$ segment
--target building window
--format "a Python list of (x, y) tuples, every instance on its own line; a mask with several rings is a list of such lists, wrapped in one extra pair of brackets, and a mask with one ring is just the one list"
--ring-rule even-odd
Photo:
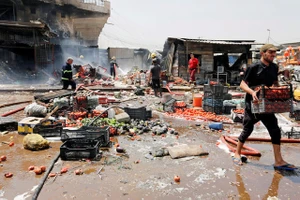
[(31, 14), (36, 14), (36, 8), (32, 7), (30, 9)]
[(98, 6), (104, 6), (104, 0), (83, 0), (83, 3), (92, 4), (96, 4)]

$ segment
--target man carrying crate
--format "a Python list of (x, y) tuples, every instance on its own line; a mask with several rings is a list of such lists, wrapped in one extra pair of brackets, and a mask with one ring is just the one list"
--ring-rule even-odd
[(240, 84), (240, 88), (246, 92), (246, 97), (245, 101), (246, 105), (244, 115), (243, 128), (242, 132), (238, 138), (238, 142), (236, 150), (233, 158), (233, 162), (238, 165), (242, 165), (241, 152), (244, 144), (247, 139), (251, 134), (254, 128), (254, 124), (260, 121), (264, 124), (270, 134), (273, 147), (275, 161), (274, 165), (274, 169), (283, 170), (291, 170), (298, 169), (293, 165), (288, 163), (282, 158), (280, 145), (281, 133), (278, 123), (277, 119), (274, 114), (253, 114), (251, 110), (251, 101), (258, 101), (257, 90), (251, 89), (261, 85), (265, 85), (269, 87), (273, 85), (278, 85), (278, 67), (273, 61), (276, 55), (277, 48), (271, 44), (265, 44), (260, 48), (261, 59), (257, 63), (253, 64), (247, 68), (244, 78)]

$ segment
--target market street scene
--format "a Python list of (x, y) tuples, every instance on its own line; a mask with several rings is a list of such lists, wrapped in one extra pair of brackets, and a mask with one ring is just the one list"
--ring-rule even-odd
[[(215, 0), (214, 4), (189, 0), (185, 2), (177, 0), (162, 2), (155, 0), (151, 2), (111, 0), (0, 0), (0, 200), (104, 199), (157, 200), (229, 199), (296, 200), (300, 195), (300, 45), (297, 27), (288, 23), (279, 28), (264, 11), (270, 8), (281, 8), (284, 4), (270, 1), (262, 2), (254, 0), (245, 4)], [(300, 3), (292, 0), (290, 5), (295, 12)], [(252, 16), (260, 12), (261, 18), (246, 16), (251, 9)], [(226, 16), (219, 15), (227, 9)], [(269, 14), (277, 14), (272, 9)]]

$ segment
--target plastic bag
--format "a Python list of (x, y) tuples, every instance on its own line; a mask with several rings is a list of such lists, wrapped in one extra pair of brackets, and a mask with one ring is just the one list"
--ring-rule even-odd
[(24, 109), (26, 115), (28, 116), (37, 117), (45, 117), (47, 114), (47, 108), (44, 106), (38, 105), (37, 103), (33, 103), (25, 107), (25, 111)]
[(68, 107), (69, 107), (69, 100), (66, 98), (56, 98), (53, 100), (54, 106), (54, 107), (58, 106), (59, 108)]

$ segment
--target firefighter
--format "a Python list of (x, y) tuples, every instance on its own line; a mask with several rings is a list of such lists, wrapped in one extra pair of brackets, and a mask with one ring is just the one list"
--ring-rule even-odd
[[(156, 64), (160, 65), (160, 60), (157, 56), (156, 53), (151, 53), (151, 57), (152, 61), (155, 59), (156, 59)], [(153, 64), (154, 63), (152, 63), (152, 64)]]
[(117, 74), (116, 71), (117, 69), (115, 68), (119, 68), (118, 64), (117, 64), (115, 56), (114, 55), (111, 59), (110, 64), (110, 74), (113, 78), (114, 80)]
[(68, 89), (69, 85), (71, 85), (72, 89), (75, 90), (76, 88), (76, 84), (74, 80), (73, 79), (72, 66), (71, 66), (73, 62), (73, 58), (69, 57), (67, 60), (66, 64), (62, 67), (62, 76), (63, 88), (61, 89)]

